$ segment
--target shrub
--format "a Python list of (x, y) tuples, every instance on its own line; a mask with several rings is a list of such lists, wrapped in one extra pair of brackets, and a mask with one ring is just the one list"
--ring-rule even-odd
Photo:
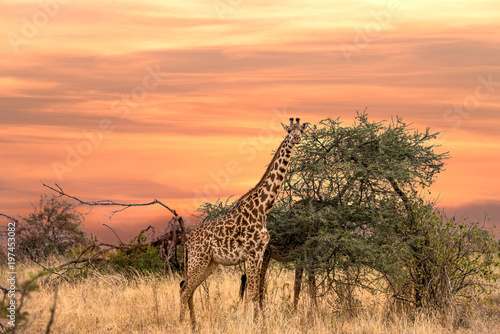
[(143, 274), (154, 273), (164, 273), (165, 267), (165, 261), (161, 255), (160, 251), (157, 247), (150, 245), (144, 245), (138, 244), (125, 249), (119, 249), (115, 252), (110, 254), (110, 262), (112, 269), (120, 272), (129, 273), (139, 273)]
[(395, 297), (404, 300), (410, 300), (418, 306), (441, 311), (451, 310), (453, 315), (462, 315), (470, 310), (470, 305), (485, 302), (493, 291), (493, 283), (500, 277), (496, 268), (500, 267), (497, 258), (498, 251), (495, 239), (492, 233), (482, 228), (478, 222), (472, 222), (465, 218), (458, 221), (455, 217), (449, 218), (438, 210), (428, 205), (415, 207), (417, 227), (410, 231), (408, 226), (408, 237), (392, 248), (392, 259), (394, 263), (399, 261), (398, 271), (395, 270), (387, 277)]

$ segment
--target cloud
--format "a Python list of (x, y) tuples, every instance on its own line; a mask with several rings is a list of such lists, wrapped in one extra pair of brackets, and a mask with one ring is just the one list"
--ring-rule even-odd
[[(169, 2), (157, 0), (141, 1), (102, 2), (98, 8), (74, 1), (65, 5), (15, 53), (5, 37), (0, 52), (0, 122), (3, 126), (0, 142), (0, 158), (3, 164), (0, 210), (21, 210), (27, 199), (35, 197), (40, 191), (39, 180), (54, 181), (53, 161), (66, 163), (68, 149), (75, 149), (88, 139), (83, 132), (98, 130), (100, 120), (109, 119), (114, 127), (66, 177), (64, 186), (79, 194), (87, 196), (115, 196), (133, 200), (148, 200), (152, 194), (174, 201), (176, 205), (191, 203), (190, 192), (211, 182), (208, 172), (221, 170), (227, 161), (236, 159), (245, 169), (221, 195), (243, 192), (268, 161), (267, 151), (271, 152), (284, 134), (274, 126), (289, 116), (297, 116), (314, 124), (323, 118), (340, 116), (345, 125), (351, 123), (357, 110), (367, 109), (371, 119), (380, 120), (398, 115), (421, 130), (430, 125), (434, 130), (446, 130), (448, 135), (442, 150), (451, 150), (454, 157), (439, 191), (450, 193), (462, 203), (470, 198), (490, 198), (497, 184), (491, 180), (498, 162), (494, 159), (486, 162), (485, 155), (497, 156), (499, 95), (496, 90), (456, 126), (453, 119), (444, 117), (448, 109), (474, 95), (481, 76), (492, 75), (495, 82), (499, 82), (498, 4), (492, 1), (470, 4), (447, 0), (439, 4), (447, 11), (436, 11), (432, 1), (405, 2), (401, 12), (392, 15), (388, 24), (377, 26), (377, 14), (387, 9), (388, 1), (354, 1), (339, 7), (324, 1), (293, 0), (284, 2), (244, 1), (233, 8), (224, 21), (219, 18), (212, 1)], [(40, 8), (38, 3), (18, 1), (6, 3), (0, 15), (0, 28), (7, 33), (21, 33), (24, 18), (31, 19)], [(259, 157), (248, 163), (237, 148), (258, 138), (263, 130), (271, 132), (271, 140), (261, 147)], [(138, 95), (150, 68), (169, 73), (160, 84), (143, 96)], [(349, 43), (356, 51), (348, 62), (341, 46)], [(379, 27), (366, 39), (367, 27)], [(287, 109), (276, 117), (275, 108)], [(487, 143), (487, 148), (476, 154)]]

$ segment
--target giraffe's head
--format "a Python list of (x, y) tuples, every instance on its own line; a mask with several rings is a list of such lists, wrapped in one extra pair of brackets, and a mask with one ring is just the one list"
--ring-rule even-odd
[(290, 117), (290, 125), (288, 126), (282, 124), (283, 128), (288, 132), (288, 136), (289, 136), (293, 144), (299, 144), (301, 140), (301, 136), (303, 131), (308, 127), (309, 123), (300, 124), (300, 119), (296, 117), (296, 123), (293, 123), (294, 119)]

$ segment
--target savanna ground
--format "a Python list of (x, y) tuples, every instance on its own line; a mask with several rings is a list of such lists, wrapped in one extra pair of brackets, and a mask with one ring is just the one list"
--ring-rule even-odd
[[(454, 327), (450, 318), (431, 314), (411, 313), (387, 301), (383, 294), (358, 293), (359, 302), (354, 315), (345, 313), (333, 294), (320, 298), (316, 312), (311, 313), (307, 290), (302, 292), (297, 311), (293, 312), (292, 304), (293, 292), (293, 271), (272, 266), (268, 278), (265, 318), (254, 322), (244, 311), (244, 304), (239, 300), (240, 271), (232, 269), (220, 268), (195, 293), (194, 302), (197, 314), (200, 333), (432, 333), (500, 333), (500, 284), (490, 298), (490, 307), (474, 307), (473, 312), (460, 327)], [(92, 273), (86, 278), (70, 283), (63, 281), (58, 284), (57, 304), (51, 329), (51, 333), (190, 333), (189, 321), (179, 323), (179, 286), (180, 278), (155, 275), (138, 275), (127, 277), (121, 274), (102, 274)], [(54, 303), (55, 288), (53, 284), (41, 284), (39, 289), (30, 295), (26, 309), (29, 313), (28, 321), (19, 332), (28, 333), (44, 333), (51, 316), (50, 310)], [(26, 280), (41, 269), (37, 266), (20, 266), (18, 270), (18, 280)], [(1, 269), (2, 278), (7, 270)]]

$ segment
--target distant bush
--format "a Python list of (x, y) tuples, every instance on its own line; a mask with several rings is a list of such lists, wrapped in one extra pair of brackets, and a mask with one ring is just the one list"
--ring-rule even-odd
[(55, 196), (49, 196), (45, 194), (41, 196), (37, 205), (33, 205), (33, 211), (19, 220), (19, 225), (17, 229), (17, 237), (18, 249), (20, 253), (36, 260), (43, 260), (53, 253), (66, 256), (74, 246), (75, 247), (87, 245), (90, 241), (90, 236), (81, 229), (83, 225), (84, 220), (82, 216), (76, 209), (75, 205), (66, 201), (61, 200)]

